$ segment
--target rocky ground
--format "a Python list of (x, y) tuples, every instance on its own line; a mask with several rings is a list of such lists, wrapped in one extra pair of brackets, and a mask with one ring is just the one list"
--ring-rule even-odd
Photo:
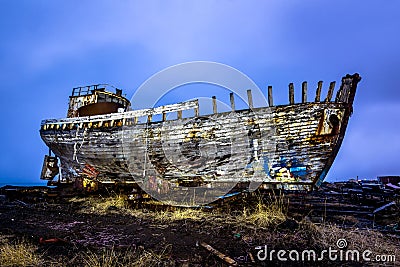
[[(268, 249), (292, 251), (315, 250), (318, 256), (321, 251), (330, 247), (338, 250), (338, 240), (344, 240), (348, 244), (341, 250), (371, 250), (373, 255), (395, 255), (399, 260), (385, 263), (389, 266), (399, 265), (400, 260), (399, 249), (399, 235), (396, 229), (387, 229), (388, 219), (366, 218), (352, 214), (325, 213), (313, 215), (311, 208), (303, 209), (290, 204), (290, 199), (284, 196), (269, 198), (251, 197), (205, 210), (166, 208), (154, 205), (136, 206), (129, 202), (124, 195), (114, 193), (107, 196), (95, 195), (76, 197), (61, 197), (31, 201), (3, 198), (0, 207), (0, 266), (7, 266), (230, 266), (318, 266), (322, 265), (337, 266), (353, 266), (380, 265), (378, 262), (331, 260), (326, 257), (320, 261), (306, 260), (289, 260), (285, 262), (278, 260), (276, 254), (270, 259), (260, 260), (264, 254), (259, 251), (267, 245)], [(393, 226), (400, 221), (392, 218)]]

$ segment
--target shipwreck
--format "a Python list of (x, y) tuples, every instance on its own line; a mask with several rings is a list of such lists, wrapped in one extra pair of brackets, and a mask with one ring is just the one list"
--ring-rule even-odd
[[(97, 85), (74, 88), (69, 100), (67, 118), (42, 120), (39, 134), (50, 151), (45, 157), (41, 179), (53, 181), (58, 174), (58, 182), (70, 183), (83, 182), (87, 186), (115, 183), (130, 184), (159, 182), (191, 186), (200, 184), (233, 182), (244, 185), (255, 181), (259, 187), (298, 190), (310, 190), (323, 182), (341, 146), (353, 108), (357, 85), (361, 78), (358, 74), (344, 76), (334, 98), (335, 82), (330, 83), (326, 97), (321, 96), (323, 84), (321, 80), (316, 87), (315, 99), (309, 102), (306, 81), (301, 85), (302, 101), (295, 104), (293, 83), (289, 84), (289, 105), (273, 105), (272, 86), (267, 89), (268, 107), (254, 107), (250, 89), (248, 93), (248, 109), (235, 110), (234, 94), (230, 96), (232, 108), (230, 112), (218, 112), (216, 98), (212, 97), (213, 113), (208, 115), (200, 115), (198, 100), (138, 110), (131, 110), (130, 101), (122, 95), (122, 90), (114, 88), (113, 93), (108, 85)], [(187, 117), (182, 116), (183, 110), (193, 110), (193, 116)]]

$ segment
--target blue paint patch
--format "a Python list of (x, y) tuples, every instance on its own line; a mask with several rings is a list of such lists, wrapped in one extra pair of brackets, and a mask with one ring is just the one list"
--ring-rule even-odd
[(308, 169), (304, 166), (299, 167), (301, 166), (297, 167), (293, 167), (289, 168), (289, 171), (296, 177), (303, 177), (307, 175), (308, 174), (307, 170)]
[(266, 156), (262, 156), (263, 161), (263, 165), (264, 171), (268, 176), (270, 176), (269, 163), (269, 158)]
[(271, 166), (270, 172), (272, 177), (276, 176), (280, 171), (285, 170), (285, 169), (289, 171), (291, 177), (295, 178), (296, 179), (300, 179), (305, 180), (310, 173), (312, 172), (307, 166), (302, 163), (293, 155), (288, 159), (285, 157), (280, 157), (279, 162)]

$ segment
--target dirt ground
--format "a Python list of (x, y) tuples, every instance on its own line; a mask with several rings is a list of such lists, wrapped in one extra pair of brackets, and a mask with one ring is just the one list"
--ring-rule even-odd
[[(106, 197), (94, 196), (60, 198), (32, 203), (4, 200), (0, 207), (0, 234), (4, 243), (14, 244), (20, 242), (25, 242), (35, 247), (35, 253), (41, 256), (40, 266), (125, 266), (131, 264), (131, 266), (227, 266), (231, 265), (246, 266), (316, 266), (324, 265), (335, 266), (354, 266), (377, 265), (377, 262), (354, 261), (332, 261), (325, 259), (321, 261), (279, 261), (275, 258), (271, 260), (259, 260), (257, 255), (265, 245), (272, 249), (296, 250), (311, 249), (319, 252), (331, 246), (335, 248), (337, 240), (344, 239), (348, 242), (347, 249), (370, 249), (374, 254), (397, 255), (399, 260), (387, 264), (394, 267), (400, 260), (398, 248), (399, 243), (399, 235), (395, 233), (384, 233), (356, 225), (362, 220), (352, 216), (327, 215), (323, 223), (315, 223), (315, 218), (289, 210), (283, 203), (266, 203), (263, 209), (249, 209), (244, 202), (231, 207), (227, 206), (206, 211), (187, 209), (165, 209), (155, 210), (148, 207), (135, 207), (129, 204), (124, 197), (115, 195)], [(257, 206), (257, 201), (250, 205)], [(269, 220), (263, 221), (266, 216)]]

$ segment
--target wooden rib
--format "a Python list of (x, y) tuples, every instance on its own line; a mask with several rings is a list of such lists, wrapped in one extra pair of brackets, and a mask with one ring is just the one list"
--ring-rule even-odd
[(290, 83), (289, 86), (289, 102), (290, 104), (294, 104), (294, 87), (293, 83)]
[(307, 83), (305, 80), (302, 84), (302, 103), (306, 103), (307, 101)]
[(274, 106), (273, 105), (273, 97), (272, 86), (268, 86), (268, 102), (270, 107)]

